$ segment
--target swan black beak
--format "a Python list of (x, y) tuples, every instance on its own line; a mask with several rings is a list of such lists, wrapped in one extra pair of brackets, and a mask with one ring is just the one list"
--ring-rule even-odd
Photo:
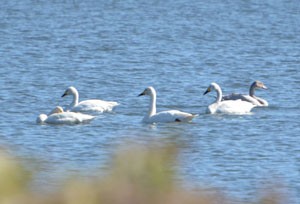
[(204, 92), (203, 96), (204, 95), (205, 95), (211, 91), (209, 88)]
[(138, 97), (141, 96), (145, 95), (145, 93), (143, 91), (142, 93), (138, 95)]
[(63, 97), (67, 95), (66, 91), (61, 97)]

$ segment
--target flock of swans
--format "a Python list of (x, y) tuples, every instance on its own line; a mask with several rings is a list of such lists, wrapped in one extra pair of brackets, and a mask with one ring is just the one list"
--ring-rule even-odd
[[(40, 114), (37, 119), (36, 122), (40, 124), (48, 123), (49, 124), (75, 124), (88, 122), (95, 118), (95, 114), (112, 111), (114, 107), (118, 106), (120, 104), (114, 101), (92, 100), (87, 100), (79, 102), (79, 94), (75, 87), (69, 87), (62, 96), (73, 95), (73, 100), (65, 112), (61, 106), (55, 107), (49, 114)], [(251, 112), (252, 108), (259, 106), (268, 106), (268, 102), (265, 100), (254, 95), (255, 89), (268, 89), (261, 81), (254, 81), (250, 87), (249, 94), (250, 95), (233, 93), (232, 94), (223, 96), (220, 86), (216, 83), (211, 83), (205, 92), (204, 95), (212, 91), (216, 91), (217, 96), (215, 101), (207, 107), (207, 113), (210, 114), (220, 113), (231, 114), (243, 114)], [(169, 110), (160, 112), (156, 112), (156, 90), (152, 87), (148, 87), (138, 96), (150, 95), (150, 103), (148, 112), (144, 117), (142, 121), (145, 123), (155, 123), (178, 122), (188, 122), (199, 115), (180, 111), (178, 110)]]

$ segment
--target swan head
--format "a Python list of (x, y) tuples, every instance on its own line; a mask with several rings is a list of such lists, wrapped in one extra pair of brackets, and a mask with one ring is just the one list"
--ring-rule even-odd
[(38, 123), (42, 123), (49, 117), (45, 114), (41, 114), (37, 117), (36, 122)]
[(60, 106), (58, 106), (54, 108), (48, 115), (51, 115), (57, 113), (63, 113), (64, 111), (62, 107)]
[(140, 94), (138, 96), (148, 95), (151, 96), (156, 95), (156, 92), (154, 88), (150, 86), (151, 87), (148, 87)]
[(203, 95), (205, 95), (213, 90), (217, 90), (220, 89), (219, 85), (217, 83), (213, 82), (212, 82), (204, 93)]
[(267, 89), (267, 88), (264, 84), (264, 83), (260, 81), (256, 81), (255, 82), (254, 81), (252, 85), (254, 88)]
[(63, 97), (69, 95), (73, 95), (79, 92), (77, 90), (75, 87), (71, 86), (67, 88), (64, 93), (61, 97)]

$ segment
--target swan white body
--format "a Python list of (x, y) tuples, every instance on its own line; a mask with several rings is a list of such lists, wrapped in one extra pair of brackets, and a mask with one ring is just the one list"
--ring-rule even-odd
[(249, 91), (249, 95), (243, 94), (231, 93), (233, 94), (227, 95), (222, 97), (222, 100), (240, 100), (249, 102), (256, 106), (268, 106), (268, 102), (265, 100), (261, 98), (254, 95), (255, 88), (256, 89), (267, 89), (267, 87), (262, 83), (264, 82), (256, 81), (255, 82), (254, 81), (250, 87)]
[(152, 87), (147, 87), (139, 96), (145, 95), (149, 95), (150, 97), (150, 104), (148, 113), (144, 116), (143, 121), (143, 122), (148, 123), (159, 123), (178, 122), (188, 122), (192, 120), (193, 118), (197, 116), (197, 115), (179, 111), (177, 110), (172, 110), (164, 111), (156, 113), (156, 92), (154, 88)]
[(215, 102), (208, 106), (207, 110), (207, 114), (208, 113), (212, 114), (217, 113), (236, 114), (240, 114), (249, 113), (253, 107), (255, 107), (252, 103), (240, 100), (229, 100), (221, 101), (222, 97), (222, 91), (219, 85), (215, 83), (211, 83), (204, 94), (204, 95), (211, 91), (211, 90), (215, 90), (217, 93), (217, 97)]
[(63, 97), (67, 95), (71, 95), (73, 96), (73, 100), (68, 109), (68, 110), (73, 112), (92, 113), (99, 113), (111, 111), (115, 106), (120, 105), (116, 102), (110, 101), (96, 100), (98, 99), (88, 100), (87, 100), (79, 102), (79, 94), (75, 87), (69, 87), (64, 93), (62, 96)]
[(45, 114), (40, 114), (37, 119), (36, 122), (42, 124), (46, 123), (49, 124), (67, 124), (71, 125), (72, 124), (76, 124), (88, 122), (93, 119), (94, 119), (94, 116), (92, 116), (80, 113), (70, 112), (64, 112), (62, 108), (59, 106), (58, 106), (47, 115)]

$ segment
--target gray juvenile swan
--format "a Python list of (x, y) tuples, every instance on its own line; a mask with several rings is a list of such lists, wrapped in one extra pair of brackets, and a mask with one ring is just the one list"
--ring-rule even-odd
[(207, 113), (211, 114), (218, 113), (236, 114), (240, 114), (249, 113), (254, 106), (253, 104), (245, 101), (239, 100), (229, 100), (221, 101), (222, 97), (222, 91), (220, 87), (217, 83), (211, 83), (205, 92), (204, 95), (214, 90), (217, 92), (217, 97), (215, 101), (215, 102), (208, 106), (207, 111)]
[(250, 87), (249, 94), (250, 95), (242, 94), (233, 93), (229, 95), (227, 95), (222, 97), (222, 100), (238, 100), (238, 99), (249, 102), (256, 106), (268, 106), (268, 102), (265, 100), (261, 98), (254, 95), (254, 91), (257, 89), (267, 89), (263, 82), (259, 81), (255, 81), (255, 83), (254, 81)]
[(148, 123), (159, 123), (178, 122), (188, 122), (192, 120), (193, 118), (197, 116), (197, 115), (176, 110), (171, 110), (159, 112), (157, 114), (156, 109), (156, 92), (154, 88), (152, 87), (147, 87), (139, 96), (147, 95), (150, 96), (149, 112), (148, 110), (148, 112), (143, 119), (143, 122)]
[(100, 113), (110, 111), (116, 106), (119, 104), (116, 102), (110, 101), (106, 101), (95, 99), (91, 100), (87, 100), (79, 102), (79, 94), (76, 88), (71, 86), (72, 87), (67, 88), (62, 97), (69, 95), (71, 95), (73, 96), (73, 100), (71, 104), (70, 103), (69, 111), (75, 112), (92, 113)]

